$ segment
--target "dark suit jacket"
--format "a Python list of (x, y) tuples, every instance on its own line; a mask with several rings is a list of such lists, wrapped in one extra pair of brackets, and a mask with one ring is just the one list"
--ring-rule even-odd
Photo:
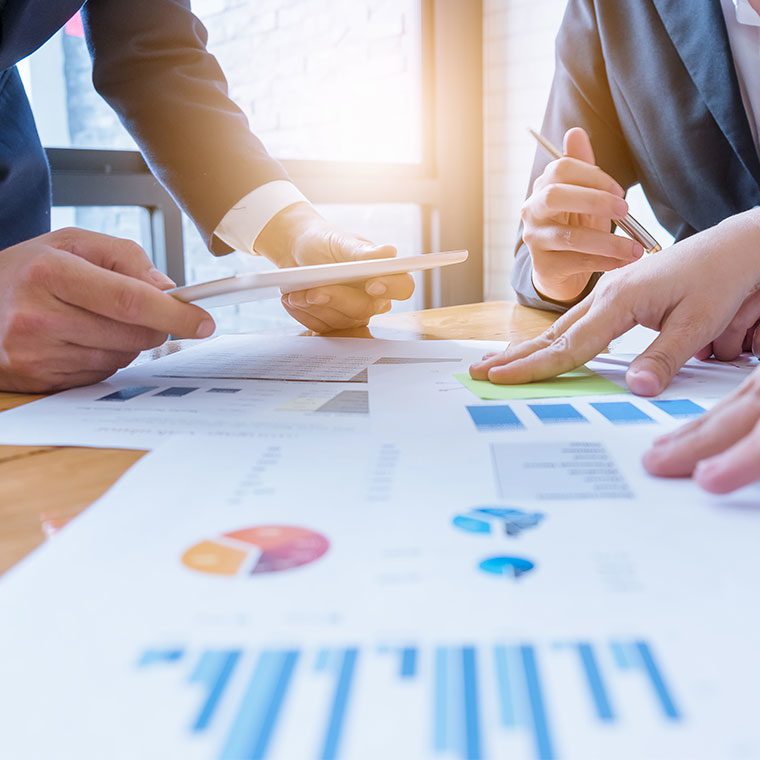
[[(226, 81), (216, 61), (206, 50), (207, 31), (190, 11), (190, 0), (89, 0), (82, 6), (86, 37), (93, 60), (95, 85), (99, 93), (112, 105), (141, 148), (152, 170), (196, 223), (210, 248), (219, 254), (230, 250), (212, 234), (224, 215), (248, 192), (269, 181), (286, 178), (285, 172), (250, 131), (245, 116), (228, 97)], [(82, 0), (7, 0), (0, 19), (0, 249), (50, 230), (50, 182), (47, 164), (15, 64), (50, 38), (79, 9)]]
[[(640, 182), (660, 223), (679, 240), (710, 227), (732, 215), (760, 204), (760, 161), (744, 109), (719, 0), (570, 0), (557, 40), (555, 75), (542, 132), (558, 146), (568, 128), (581, 125), (589, 132), (599, 165), (625, 188)], [(541, 299), (532, 286), (530, 254), (520, 238), (518, 242), (512, 280), (520, 303), (541, 308), (562, 309)], [(539, 152), (534, 163), (530, 188), (550, 160)]]

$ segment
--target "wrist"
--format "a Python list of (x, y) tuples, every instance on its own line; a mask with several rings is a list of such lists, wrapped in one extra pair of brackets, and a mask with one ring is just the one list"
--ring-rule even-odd
[(276, 214), (265, 226), (254, 241), (253, 247), (254, 251), (262, 255), (279, 267), (294, 266), (295, 262), (293, 255), (296, 240), (317, 220), (322, 221), (321, 217), (311, 204), (303, 201), (289, 206)]

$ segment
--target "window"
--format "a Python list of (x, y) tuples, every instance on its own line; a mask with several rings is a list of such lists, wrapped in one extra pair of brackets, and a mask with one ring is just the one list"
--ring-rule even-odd
[[(481, 289), (480, 248), (482, 233), (480, 49), (481, 10), (479, 1), (462, 4), (429, 0), (258, 0), (195, 0), (193, 8), (209, 29), (209, 49), (218, 57), (229, 82), (231, 96), (248, 116), (253, 129), (274, 156), (282, 160), (294, 180), (327, 217), (346, 230), (382, 242), (394, 243), (403, 254), (444, 247), (470, 247), (472, 258), (468, 277), (444, 278), (437, 294), (428, 289), (402, 308), (478, 299)], [(45, 145), (67, 148), (135, 149), (134, 143), (91, 85), (91, 66), (79, 20), (75, 17), (62, 32), (24, 63), (23, 73)], [(195, 281), (268, 263), (249, 256), (212, 259), (190, 224), (184, 223), (186, 280)], [(56, 210), (53, 223), (95, 226), (114, 234), (131, 235), (127, 218), (121, 210), (110, 208), (94, 213), (92, 209)], [(250, 321), (245, 315), (246, 307), (236, 308), (226, 327), (249, 329), (261, 317), (262, 307), (255, 304)], [(438, 154), (434, 147), (447, 143), (446, 133), (455, 135), (457, 150)], [(471, 82), (461, 75), (470, 69), (477, 74)], [(464, 62), (445, 52), (456, 48)], [(272, 303), (272, 314), (282, 313), (278, 304)], [(445, 98), (440, 80), (446, 75)], [(456, 130), (465, 121), (468, 130)]]

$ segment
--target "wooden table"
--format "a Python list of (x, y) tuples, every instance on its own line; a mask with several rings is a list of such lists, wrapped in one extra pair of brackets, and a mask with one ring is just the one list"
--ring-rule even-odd
[[(0, 574), (45, 540), (40, 524), (43, 519), (60, 519), (76, 515), (104, 493), (127, 469), (145, 454), (141, 451), (55, 447), (22, 447), (0, 446)], [(533, 337), (549, 326), (556, 315), (529, 309), (507, 302), (486, 303), (383, 316), (374, 318), (369, 328), (334, 333), (346, 337), (368, 337), (403, 340), (436, 339), (518, 340)], [(0, 392), (0, 411), (22, 405), (41, 397)]]

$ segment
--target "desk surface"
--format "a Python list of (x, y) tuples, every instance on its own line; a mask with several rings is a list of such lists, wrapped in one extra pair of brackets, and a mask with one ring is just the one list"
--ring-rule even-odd
[[(0, 574), (12, 566), (44, 540), (40, 521), (63, 519), (76, 515), (104, 493), (128, 468), (143, 456), (144, 452), (102, 449), (0, 446)], [(334, 333), (346, 337), (369, 337), (401, 340), (434, 339), (520, 340), (535, 336), (550, 325), (556, 315), (528, 309), (507, 302), (492, 302), (376, 317), (368, 328)], [(0, 392), (0, 411), (16, 407), (41, 397)]]

